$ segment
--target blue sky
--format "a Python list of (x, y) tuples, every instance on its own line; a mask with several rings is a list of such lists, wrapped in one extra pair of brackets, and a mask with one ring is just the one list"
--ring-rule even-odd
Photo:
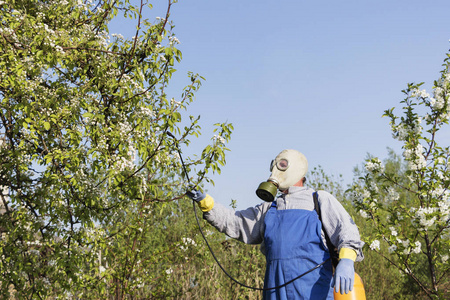
[[(174, 97), (179, 97), (182, 88), (188, 83), (186, 73), (192, 71), (206, 78), (193, 103), (188, 109), (188, 114), (200, 115), (204, 136), (195, 143), (194, 149), (199, 149), (209, 143), (214, 123), (229, 121), (235, 128), (229, 147), (227, 162), (220, 176), (214, 176), (215, 186), (206, 185), (208, 192), (220, 203), (227, 205), (235, 198), (240, 209), (259, 204), (261, 200), (254, 194), (258, 185), (269, 177), (269, 163), (282, 149), (291, 148), (304, 152), (309, 161), (310, 169), (320, 164), (327, 173), (335, 176), (342, 174), (347, 185), (353, 178), (352, 168), (362, 163), (368, 152), (385, 159), (388, 146), (400, 152), (402, 144), (392, 139), (388, 119), (381, 117), (385, 110), (395, 106), (399, 108), (403, 95), (401, 91), (410, 82), (424, 82), (431, 93), (432, 81), (438, 78), (444, 58), (450, 47), (450, 1), (386, 1), (297, 1), (241, 1), (181, 0), (172, 6), (170, 19), (175, 23), (174, 31), (181, 44), (177, 46), (183, 52), (183, 59), (173, 80)], [(168, 1), (154, 1), (154, 9), (144, 11), (145, 17), (152, 21), (158, 16), (164, 17), (164, 7)], [(132, 26), (112, 24), (110, 33), (120, 33), (129, 38), (134, 31)], [(450, 138), (448, 127), (442, 135), (442, 143), (447, 145)]]

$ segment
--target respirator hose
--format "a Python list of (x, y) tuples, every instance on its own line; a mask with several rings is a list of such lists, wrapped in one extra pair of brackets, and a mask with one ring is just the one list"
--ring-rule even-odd
[[(199, 219), (196, 207), (196, 203), (193, 199), (193, 208), (197, 224), (200, 232), (210, 252), (217, 264), (224, 273), (233, 281), (239, 285), (243, 287), (248, 288), (253, 290), (264, 291), (282, 288), (287, 285), (304, 276), (320, 267), (330, 260), (330, 258), (317, 265), (311, 269), (288, 281), (278, 286), (267, 288), (263, 288), (253, 287), (240, 282), (230, 275), (221, 264), (218, 260), (213, 251), (203, 232)], [(172, 133), (166, 131), (167, 134), (175, 140), (176, 148), (179, 155), (180, 159), (189, 187), (191, 187), (191, 183), (179, 148), (178, 141)]]

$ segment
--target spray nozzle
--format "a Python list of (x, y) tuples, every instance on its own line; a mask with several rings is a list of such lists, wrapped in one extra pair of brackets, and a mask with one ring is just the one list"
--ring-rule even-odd
[(176, 140), (175, 136), (170, 132), (169, 131), (165, 131), (167, 132), (165, 133), (171, 137)]

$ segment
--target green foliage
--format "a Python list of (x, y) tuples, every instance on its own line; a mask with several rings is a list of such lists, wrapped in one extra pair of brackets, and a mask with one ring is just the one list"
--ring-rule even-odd
[(359, 172), (359, 177), (354, 183), (352, 189), (352, 200), (357, 209), (373, 226), (373, 232), (367, 232), (365, 239), (370, 249), (377, 252), (402, 273), (411, 283), (430, 299), (438, 298), (443, 299), (448, 298), (450, 292), (449, 270), (450, 227), (449, 223), (450, 215), (450, 187), (450, 147), (439, 144), (439, 131), (448, 123), (450, 116), (450, 75), (449, 71), (450, 57), (448, 53), (440, 79), (434, 82), (433, 96), (418, 88), (423, 84), (411, 84), (403, 91), (406, 97), (403, 101), (403, 114), (400, 118), (394, 114), (394, 108), (385, 111), (385, 116), (390, 118), (393, 136), (403, 143), (403, 155), (405, 163), (398, 157), (393, 155), (383, 164), (378, 158), (370, 157), (366, 160), (365, 169)]
[(334, 195), (338, 199), (343, 200), (344, 195), (342, 175), (339, 175), (337, 179), (334, 175), (328, 175), (323, 168), (319, 165), (320, 166), (315, 167), (309, 172), (307, 184), (316, 190), (324, 190)]
[[(0, 141), (0, 184), (1, 190), (0, 239), (0, 297), (37, 298), (64, 297), (99, 298), (131, 296), (136, 293), (159, 296), (168, 291), (165, 271), (174, 263), (173, 259), (183, 237), (195, 239), (192, 228), (175, 221), (182, 207), (185, 179), (178, 152), (179, 148), (191, 144), (189, 138), (201, 134), (197, 118), (182, 119), (182, 113), (193, 100), (203, 78), (193, 73), (188, 74), (189, 82), (178, 100), (168, 97), (166, 90), (177, 63), (181, 61), (181, 53), (176, 47), (178, 41), (168, 18), (173, 1), (169, 1), (166, 18), (150, 21), (142, 13), (150, 4), (135, 7), (128, 1), (44, 1), (38, 0), (26, 1), (0, 1)], [(230, 124), (218, 124), (213, 143), (204, 149), (198, 159), (184, 158), (194, 186), (208, 179), (208, 172), (218, 172), (225, 163), (225, 145), (233, 128)], [(136, 21), (136, 35), (128, 41), (119, 35), (108, 36), (108, 23), (120, 13)], [(168, 136), (172, 132), (178, 139)]]

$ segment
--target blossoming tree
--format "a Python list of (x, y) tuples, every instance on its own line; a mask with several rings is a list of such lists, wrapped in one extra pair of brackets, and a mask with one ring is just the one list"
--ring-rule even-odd
[[(449, 296), (450, 276), (449, 252), (450, 248), (450, 190), (450, 147), (439, 143), (440, 137), (444, 143), (449, 141), (441, 133), (443, 128), (447, 130), (450, 116), (450, 54), (447, 54), (440, 77), (434, 84), (432, 95), (420, 89), (422, 84), (411, 84), (403, 91), (406, 96), (403, 102), (403, 113), (400, 117), (394, 114), (394, 107), (383, 114), (390, 119), (391, 128), (394, 138), (402, 142), (403, 156), (406, 163), (406, 170), (386, 168), (377, 157), (368, 158), (365, 165), (365, 171), (351, 189), (354, 203), (361, 215), (371, 222), (375, 230), (375, 235), (366, 237), (370, 249), (376, 251), (404, 274), (412, 279), (429, 298), (445, 298)], [(384, 246), (389, 251), (381, 251)]]
[[(173, 0), (168, 2), (167, 15), (152, 21), (145, 18), (144, 10), (152, 7), (142, 1), (135, 7), (127, 0), (120, 1), (57, 0), (53, 1), (31, 0), (0, 1), (0, 219), (0, 297), (45, 298), (54, 295), (69, 297), (102, 286), (109, 289), (105, 295), (116, 291), (118, 299), (134, 285), (143, 284), (138, 280), (130, 279), (140, 259), (139, 245), (143, 237), (153, 236), (150, 231), (165, 205), (183, 197), (185, 179), (177, 148), (189, 145), (191, 136), (200, 134), (199, 119), (191, 116), (187, 120), (181, 117), (201, 84), (199, 75), (189, 74), (188, 85), (177, 99), (167, 96), (167, 87), (176, 63), (181, 60), (181, 53), (176, 47), (178, 40), (168, 19)], [(188, 169), (199, 176), (190, 179), (194, 185), (207, 177), (209, 170), (219, 171), (224, 162), (225, 141), (229, 139), (233, 127), (229, 124), (218, 124), (216, 140), (194, 159), (185, 158)], [(109, 35), (107, 24), (120, 13), (135, 21), (136, 35), (129, 40)], [(114, 261), (120, 266), (113, 270), (103, 260), (114, 251)], [(173, 133), (177, 138), (169, 137), (168, 132)]]

